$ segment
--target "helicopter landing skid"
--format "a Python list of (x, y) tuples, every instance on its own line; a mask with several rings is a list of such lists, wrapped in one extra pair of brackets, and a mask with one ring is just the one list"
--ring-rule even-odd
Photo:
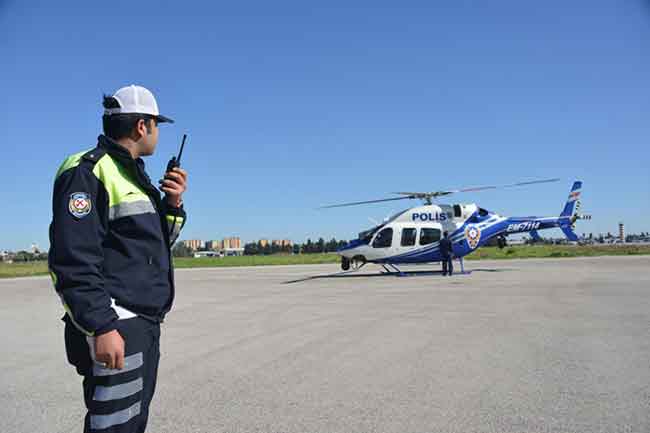
[[(384, 274), (400, 276), (408, 276), (408, 274), (400, 270), (396, 265), (387, 263), (385, 264), (381, 264), (381, 265), (385, 271)], [(393, 269), (389, 269), (389, 268), (389, 267)]]
[[(404, 277), (413, 276), (423, 271), (417, 271), (413, 273), (409, 274), (408, 272), (403, 271), (398, 267), (394, 264), (388, 263), (382, 263), (381, 265), (384, 270), (381, 274), (388, 275), (392, 275), (400, 277)], [(470, 270), (465, 270), (464, 265), (464, 261), (462, 257), (457, 257), (460, 265), (461, 271), (454, 274), (459, 275), (469, 275), (473, 272)]]

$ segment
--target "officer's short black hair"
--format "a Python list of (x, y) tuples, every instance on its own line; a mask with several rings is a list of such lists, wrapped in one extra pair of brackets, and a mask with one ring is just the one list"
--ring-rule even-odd
[[(145, 123), (148, 133), (151, 133), (152, 126), (148, 120), (155, 121), (153, 116), (145, 114), (130, 113), (128, 114), (118, 114), (108, 115), (104, 114), (102, 118), (104, 136), (105, 135), (115, 140), (121, 139), (130, 136), (132, 131), (136, 126), (139, 120), (145, 120)], [(114, 97), (105, 95), (103, 97), (103, 107), (107, 109), (120, 107), (119, 102)]]
[(448, 231), (444, 231), (443, 235), (445, 236), (443, 237), (448, 237)]

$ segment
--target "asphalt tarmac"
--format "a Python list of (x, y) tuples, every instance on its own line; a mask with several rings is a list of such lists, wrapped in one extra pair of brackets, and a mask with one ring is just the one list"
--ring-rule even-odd
[[(447, 277), (424, 271), (438, 266), (414, 267), (411, 277), (379, 276), (378, 268), (364, 267), (365, 274), (339, 275), (335, 265), (177, 270), (177, 300), (163, 327), (158, 388), (152, 406), (148, 433), (270, 432), (646, 432), (650, 431), (650, 256), (466, 262), (472, 274)], [(80, 378), (66, 362), (62, 334), (62, 308), (47, 278), (0, 279), (0, 433), (80, 433), (84, 412)]]

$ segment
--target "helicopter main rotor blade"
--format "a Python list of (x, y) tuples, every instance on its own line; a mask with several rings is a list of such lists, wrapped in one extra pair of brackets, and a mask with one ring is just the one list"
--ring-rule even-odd
[(513, 183), (511, 184), (495, 185), (483, 186), (464, 188), (461, 189), (448, 191), (448, 193), (474, 192), (478, 191), (489, 190), (522, 186), (530, 185), (535, 184), (556, 182), (562, 180), (559, 178), (553, 178), (549, 179), (545, 179), (529, 181)]
[(431, 204), (431, 200), (438, 197), (445, 196), (457, 193), (472, 192), (524, 186), (543, 183), (547, 183), (560, 181), (560, 178), (553, 178), (549, 179), (542, 179), (530, 181), (519, 182), (510, 184), (496, 185), (481, 186), (465, 188), (453, 190), (446, 190), (427, 192), (394, 192), (394, 194), (402, 195), (400, 197), (354, 202), (323, 206), (319, 207), (319, 209), (343, 207), (393, 201), (409, 199), (419, 199), (424, 200), (429, 204)]
[(381, 199), (364, 201), (346, 203), (340, 204), (328, 205), (319, 207), (319, 209), (334, 208), (341, 207), (354, 206), (359, 205), (376, 203), (392, 201), (417, 198), (415, 197), (407, 196), (405, 197), (401, 197)]
[(492, 185), (472, 187), (457, 189), (437, 191), (427, 192), (394, 192), (397, 194), (411, 197), (412, 198), (419, 198), (423, 199), (440, 197), (457, 193), (482, 191), (486, 190), (490, 190), (523, 186), (541, 183), (558, 182), (561, 178), (554, 178), (550, 179), (545, 179), (529, 181), (500, 185)]

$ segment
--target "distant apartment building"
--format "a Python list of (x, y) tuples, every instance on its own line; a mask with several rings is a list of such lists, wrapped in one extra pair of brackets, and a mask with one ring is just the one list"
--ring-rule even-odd
[(241, 248), (241, 239), (238, 237), (229, 237), (223, 239), (223, 247), (226, 248), (233, 248), (233, 249), (237, 248)]
[(210, 251), (214, 251), (235, 250), (242, 249), (241, 244), (241, 239), (238, 237), (228, 237), (221, 240), (210, 240), (204, 241), (195, 239), (191, 240), (186, 240), (182, 241), (183, 245), (189, 249), (193, 251), (197, 251), (202, 249), (206, 249)]
[(273, 246), (284, 247), (290, 247), (292, 246), (292, 242), (291, 240), (283, 239), (280, 240), (278, 239), (274, 240), (272, 240), (272, 244)]
[(204, 242), (200, 240), (192, 239), (194, 240), (184, 240), (183, 243), (184, 246), (193, 251), (196, 251), (204, 247)]
[(269, 245), (269, 240), (267, 239), (261, 239), (260, 238), (259, 243), (261, 247), (267, 247), (265, 246)]
[(223, 248), (223, 241), (219, 240), (211, 240), (206, 242), (206, 249), (215, 251), (220, 250)]

